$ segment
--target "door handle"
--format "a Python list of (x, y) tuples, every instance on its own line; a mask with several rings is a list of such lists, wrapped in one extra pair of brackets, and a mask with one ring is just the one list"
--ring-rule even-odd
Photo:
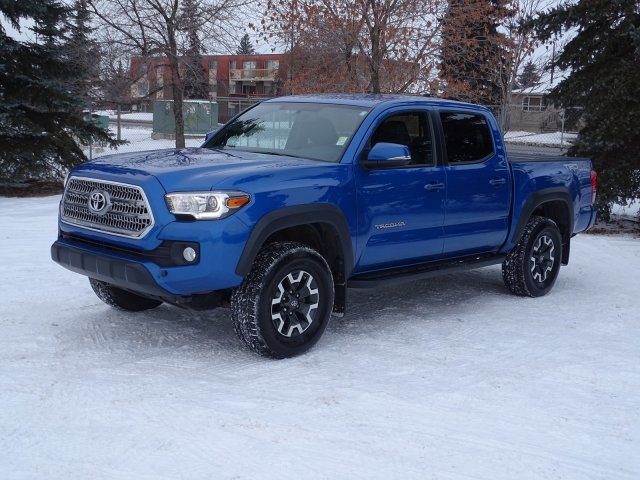
[(489, 182), (492, 186), (496, 186), (503, 185), (506, 183), (506, 179), (504, 178), (494, 178), (489, 181)]
[(428, 184), (424, 186), (424, 188), (429, 191), (433, 191), (442, 190), (446, 187), (444, 183), (433, 182)]

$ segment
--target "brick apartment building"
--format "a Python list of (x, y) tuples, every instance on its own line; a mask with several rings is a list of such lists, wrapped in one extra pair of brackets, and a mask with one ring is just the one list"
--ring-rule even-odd
[[(279, 79), (284, 78), (286, 54), (257, 54), (255, 55), (207, 55), (202, 57), (202, 66), (208, 79), (209, 89), (209, 99), (219, 100), (220, 118), (226, 118), (238, 109), (242, 98), (275, 96), (279, 94)], [(172, 99), (171, 72), (164, 57), (141, 58), (133, 57), (130, 64), (130, 74), (133, 81), (130, 90), (131, 99), (143, 109), (150, 111), (154, 100)], [(230, 98), (238, 101), (226, 100)]]

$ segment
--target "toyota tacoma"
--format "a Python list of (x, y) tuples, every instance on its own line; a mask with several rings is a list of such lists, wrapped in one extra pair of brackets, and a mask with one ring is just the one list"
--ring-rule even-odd
[(480, 106), (440, 99), (405, 96), (355, 95), (310, 95), (270, 99), (248, 109), (208, 136), (202, 147), (116, 154), (85, 163), (70, 171), (60, 205), (58, 238), (51, 248), (52, 259), (69, 270), (86, 276), (99, 299), (112, 306), (127, 311), (149, 310), (164, 303), (194, 309), (229, 307), (236, 334), (252, 351), (281, 359), (305, 352), (319, 340), (332, 315), (341, 316), (346, 311), (348, 289), (411, 281), (455, 270), (502, 264), (502, 275), (507, 288), (516, 295), (536, 297), (551, 291), (561, 266), (569, 262), (571, 237), (590, 228), (595, 222), (596, 175), (589, 159), (527, 155), (508, 157), (497, 122), (489, 110)]

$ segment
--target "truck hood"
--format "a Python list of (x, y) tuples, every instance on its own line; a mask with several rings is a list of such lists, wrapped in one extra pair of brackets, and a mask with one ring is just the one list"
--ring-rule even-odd
[(242, 151), (227, 151), (199, 148), (189, 148), (125, 153), (106, 156), (84, 164), (74, 170), (74, 175), (96, 174), (102, 177), (116, 177), (123, 181), (127, 177), (142, 177), (151, 175), (157, 178), (167, 191), (209, 190), (224, 181), (231, 186), (236, 183), (234, 179), (245, 179), (250, 176), (253, 183), (261, 178), (273, 177), (274, 170), (292, 170), (336, 166), (330, 163), (299, 158)]

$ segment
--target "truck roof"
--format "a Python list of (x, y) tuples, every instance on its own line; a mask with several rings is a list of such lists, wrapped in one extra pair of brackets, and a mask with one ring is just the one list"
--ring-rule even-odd
[(441, 106), (461, 106), (487, 110), (486, 107), (482, 106), (448, 99), (411, 95), (381, 94), (353, 94), (336, 93), (332, 94), (322, 94), (296, 95), (280, 97), (267, 100), (267, 102), (293, 102), (316, 103), (328, 103), (366, 107), (373, 108), (383, 104), (388, 106), (414, 104), (418, 105)]

